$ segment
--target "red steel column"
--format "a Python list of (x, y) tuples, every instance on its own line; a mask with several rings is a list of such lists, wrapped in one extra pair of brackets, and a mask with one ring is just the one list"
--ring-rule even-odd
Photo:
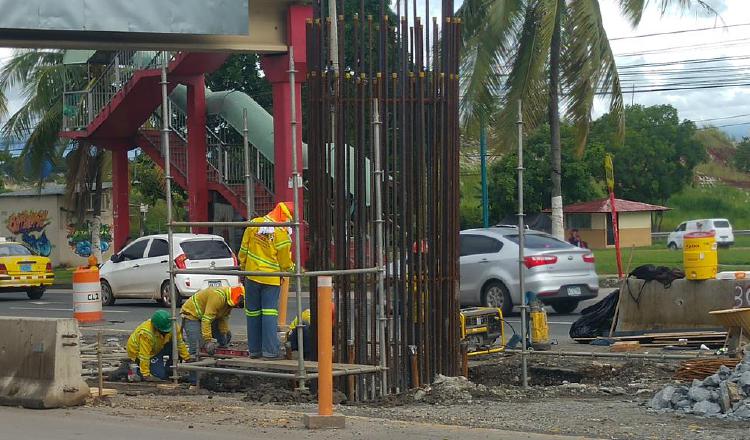
[[(208, 189), (206, 123), (205, 79), (203, 75), (187, 80), (187, 125), (188, 129), (187, 174), (188, 211), (190, 221), (208, 221)], [(191, 229), (195, 233), (207, 233), (209, 228), (201, 228), (195, 227)]]
[[(265, 55), (261, 61), (263, 71), (272, 85), (273, 97), (274, 133), (274, 185), (275, 199), (278, 202), (294, 200), (291, 182), (292, 174), (291, 115), (291, 105), (290, 98), (292, 85), (289, 80), (289, 55)], [(288, 43), (294, 47), (296, 75), (295, 91), (296, 103), (297, 143), (298, 172), (302, 175), (303, 167), (302, 142), (302, 114), (301, 85), (307, 73), (306, 50), (306, 20), (312, 18), (312, 8), (308, 6), (290, 6), (288, 13)], [(299, 189), (299, 202), (301, 206), (295, 208), (299, 213), (300, 222), (303, 222), (303, 190)], [(305, 244), (305, 229), (300, 227), (300, 239), (303, 244), (303, 260), (306, 260), (307, 250)]]
[(118, 252), (123, 248), (127, 241), (129, 234), (129, 179), (127, 149), (125, 148), (112, 149), (112, 181), (113, 215), (114, 246), (113, 251)]

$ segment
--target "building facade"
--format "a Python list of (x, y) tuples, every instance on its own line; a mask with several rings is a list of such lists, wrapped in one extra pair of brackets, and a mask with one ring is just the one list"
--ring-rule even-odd
[[(76, 222), (74, 210), (65, 203), (65, 185), (52, 184), (45, 186), (42, 190), (34, 189), (16, 191), (0, 194), (0, 236), (24, 243), (39, 254), (50, 258), (54, 266), (72, 266), (83, 265), (91, 254), (91, 233), (90, 228), (93, 211), (93, 199), (89, 199), (87, 205), (87, 219), (83, 222)], [(105, 182), (102, 194), (102, 203), (100, 239), (103, 258), (109, 258), (112, 253), (112, 208), (111, 185)]]

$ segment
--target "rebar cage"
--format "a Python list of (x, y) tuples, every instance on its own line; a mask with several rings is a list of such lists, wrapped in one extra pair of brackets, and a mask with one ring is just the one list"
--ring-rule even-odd
[[(436, 374), (455, 375), (459, 373), (459, 307), (458, 234), (459, 180), (458, 77), (460, 21), (453, 17), (453, 1), (442, 1), (443, 16), (424, 23), (418, 16), (416, 2), (397, 1), (395, 15), (387, 2), (381, 0), (379, 14), (367, 14), (364, 1), (329, 3), (319, 0), (314, 2), (314, 18), (307, 24), (308, 64), (308, 113), (307, 118), (309, 173), (310, 270), (381, 267), (384, 272), (371, 274), (334, 275), (334, 300), (337, 318), (334, 337), (335, 362), (381, 365), (385, 372), (382, 376), (361, 376), (346, 385), (359, 398), (382, 386), (388, 393), (403, 391), (433, 379)], [(311, 309), (316, 323), (317, 301), (311, 294)], [(311, 279), (311, 292), (316, 290), (315, 279)], [(429, 0), (424, 3), (426, 14), (430, 9)], [(354, 2), (359, 7), (345, 9)]]

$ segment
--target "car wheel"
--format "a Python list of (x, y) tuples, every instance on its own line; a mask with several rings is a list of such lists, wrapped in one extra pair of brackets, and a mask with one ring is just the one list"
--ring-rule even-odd
[(498, 308), (502, 310), (503, 316), (509, 315), (512, 311), (513, 307), (512, 301), (509, 293), (506, 287), (499, 281), (489, 281), (484, 287), (482, 293), (482, 305), (486, 307)]
[(568, 299), (564, 299), (551, 304), (552, 308), (559, 314), (569, 314), (573, 312), (578, 306), (579, 300)]
[(678, 248), (675, 242), (670, 242), (667, 247), (671, 250), (674, 251), (676, 251)]
[(37, 287), (29, 289), (26, 291), (28, 298), (32, 300), (36, 300), (41, 299), (43, 295), (45, 292), (45, 288), (43, 287)]
[(111, 288), (107, 281), (101, 280), (101, 298), (103, 306), (110, 306), (115, 304), (115, 298)]
[[(165, 281), (161, 286), (160, 291), (160, 298), (156, 301), (164, 307), (171, 307), (171, 297), (169, 287), (169, 281)], [(181, 294), (175, 285), (175, 290), (177, 302), (175, 306), (180, 307), (182, 302)]]

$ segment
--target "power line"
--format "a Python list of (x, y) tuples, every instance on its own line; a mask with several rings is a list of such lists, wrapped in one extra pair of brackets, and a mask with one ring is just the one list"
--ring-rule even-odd
[(654, 33), (645, 34), (630, 36), (617, 37), (613, 38), (609, 38), (610, 41), (615, 41), (644, 38), (656, 36), (670, 35), (688, 33), (705, 31), (712, 30), (726, 29), (730, 28), (739, 27), (750, 26), (750, 23), (740, 23), (742, 24), (737, 24), (720, 26), (716, 26), (700, 28), (688, 29), (673, 31)]
[(698, 128), (698, 130), (705, 130), (715, 128), (721, 128), (737, 126), (741, 126), (750, 125), (750, 122), (744, 122), (744, 123), (724, 124), (725, 125), (711, 126), (707, 126)]

